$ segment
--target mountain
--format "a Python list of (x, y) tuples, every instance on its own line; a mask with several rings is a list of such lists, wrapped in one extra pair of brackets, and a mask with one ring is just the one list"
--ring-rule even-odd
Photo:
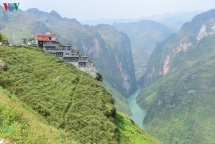
[(150, 20), (155, 21), (167, 26), (173, 30), (174, 32), (178, 32), (184, 23), (189, 21), (193, 19), (192, 18), (198, 14), (199, 14), (205, 11), (206, 10), (198, 10), (189, 12), (182, 11), (171, 14), (170, 13), (155, 15), (146, 17), (142, 17), (133, 19), (132, 18), (128, 19), (111, 19), (103, 18), (91, 20), (85, 20), (79, 21), (83, 24), (91, 25), (106, 24), (112, 25), (114, 23), (127, 23), (136, 22), (144, 20)]
[(174, 32), (178, 32), (181, 28), (185, 22), (188, 22), (193, 19), (192, 18), (198, 14), (203, 13), (201, 12), (205, 12), (202, 10), (196, 10), (198, 11), (186, 12), (179, 12), (172, 14), (168, 13), (166, 14), (158, 15), (147, 17), (146, 18), (146, 19), (151, 20), (162, 23), (163, 24), (167, 26), (173, 30)]
[(124, 23), (113, 23), (113, 27), (118, 31), (126, 33), (130, 39), (131, 43), (131, 46), (133, 57), (135, 67), (136, 79), (138, 79), (144, 74), (146, 66), (150, 56), (153, 51), (155, 47), (157, 42), (161, 42), (166, 38), (172, 33), (171, 29), (160, 23), (154, 21), (148, 20), (143, 20), (138, 22)]
[[(121, 107), (121, 111), (124, 106), (126, 110), (125, 114), (131, 115), (130, 109), (124, 97), (129, 97), (136, 89), (136, 83), (134, 71), (134, 66), (130, 46), (130, 42), (128, 37), (124, 33), (120, 33), (113, 28), (109, 25), (102, 25), (94, 26), (82, 25), (75, 19), (62, 18), (56, 11), (52, 11), (49, 13), (41, 11), (35, 8), (28, 9), (27, 11), (7, 12), (0, 6), (0, 10), (3, 11), (0, 15), (0, 20), (1, 30), (9, 39), (10, 43), (14, 41), (21, 44), (21, 38), (27, 37), (28, 38), (34, 36), (38, 33), (47, 33), (45, 32), (55, 33), (61, 43), (72, 43), (74, 49), (79, 49), (80, 53), (89, 55), (89, 59), (94, 60), (98, 71), (103, 75), (104, 80), (109, 86), (110, 92), (117, 91), (118, 95), (113, 97), (116, 97), (116, 107)], [(119, 101), (121, 99), (124, 101)]]
[(114, 19), (100, 18), (101, 19), (88, 20), (84, 20), (80, 21), (82, 24), (91, 25), (95, 26), (99, 24), (107, 24), (112, 25), (114, 23), (125, 23), (136, 22), (141, 20), (144, 18), (134, 19)]
[(215, 113), (214, 100), (215, 102), (214, 91), (215, 65), (215, 10), (211, 10), (200, 14), (194, 17), (191, 22), (186, 22), (178, 33), (172, 35), (162, 43), (158, 44), (151, 57), (148, 63), (146, 72), (142, 80), (144, 87), (142, 91), (137, 98), (138, 104), (147, 111), (146, 117), (144, 119), (144, 123), (147, 125), (146, 130), (155, 137), (164, 143), (187, 143), (191, 144), (200, 143), (215, 143), (214, 137), (215, 133)]
[(0, 58), (1, 62), (0, 71), (0, 97), (1, 101), (0, 106), (0, 112), (1, 116), (0, 127), (1, 132), (0, 137), (5, 139), (11, 143), (33, 143), (49, 143), (52, 141), (58, 143), (88, 143), (116, 144), (139, 143), (155, 144), (160, 142), (141, 129), (128, 117), (116, 111), (114, 107), (114, 99), (110, 93), (102, 86), (101, 82), (94, 79), (88, 74), (77, 69), (72, 65), (65, 62), (55, 56), (49, 54), (38, 48), (24, 47), (14, 47), (0, 46)]

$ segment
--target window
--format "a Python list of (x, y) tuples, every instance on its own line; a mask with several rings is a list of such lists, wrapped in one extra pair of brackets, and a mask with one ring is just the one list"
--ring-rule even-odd
[(68, 61), (70, 59), (68, 58), (64, 58), (64, 60)]
[(62, 55), (62, 53), (57, 53), (58, 56)]
[(52, 42), (47, 42), (47, 44), (52, 44)]
[(66, 53), (66, 55), (69, 55), (69, 53)]
[(48, 49), (51, 50), (53, 50), (53, 48)]
[(49, 40), (52, 40), (52, 37), (49, 37)]

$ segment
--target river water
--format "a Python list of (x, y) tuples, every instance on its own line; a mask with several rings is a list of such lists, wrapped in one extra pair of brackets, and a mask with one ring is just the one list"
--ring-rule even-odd
[(140, 128), (144, 129), (143, 120), (146, 114), (146, 111), (143, 111), (136, 102), (136, 98), (141, 91), (141, 87), (138, 86), (136, 92), (133, 94), (128, 98), (127, 99), (129, 105), (132, 113), (133, 114), (131, 118)]

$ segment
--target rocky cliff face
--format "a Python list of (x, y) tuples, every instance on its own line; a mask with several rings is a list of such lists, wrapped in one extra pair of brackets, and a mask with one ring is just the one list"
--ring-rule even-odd
[(177, 57), (180, 52), (186, 53), (186, 51), (194, 45), (198, 43), (201, 39), (207, 36), (215, 34), (215, 20), (214, 16), (209, 13), (214, 13), (213, 9), (212, 11), (198, 15), (192, 21), (188, 23), (185, 23), (181, 29), (177, 34), (173, 34), (170, 38), (166, 39), (163, 43), (157, 45), (148, 63), (147, 68), (145, 75), (141, 78), (140, 83), (144, 84), (145, 86), (149, 84), (156, 79), (165, 75), (169, 73), (172, 73), (183, 68), (183, 63), (178, 62), (178, 61)]
[(131, 46), (133, 57), (135, 68), (135, 72), (137, 80), (144, 74), (148, 60), (155, 47), (157, 42), (162, 42), (165, 38), (169, 37), (171, 33), (171, 29), (160, 23), (154, 21), (148, 20), (141, 20), (143, 21), (128, 23), (114, 23), (113, 26), (116, 29), (121, 32), (123, 32), (127, 34), (131, 41)]
[(97, 26), (91, 27), (87, 30), (90, 34), (79, 40), (75, 42), (74, 43), (74, 48), (81, 49), (83, 53), (88, 54), (90, 58), (92, 58), (96, 63), (98, 71), (102, 73), (106, 82), (108, 82), (112, 87), (120, 92), (123, 96), (127, 97), (131, 94), (136, 90), (136, 82), (134, 72), (134, 68), (132, 56), (130, 46), (130, 42), (129, 38), (125, 34), (117, 32), (114, 28), (109, 25), (99, 25)]

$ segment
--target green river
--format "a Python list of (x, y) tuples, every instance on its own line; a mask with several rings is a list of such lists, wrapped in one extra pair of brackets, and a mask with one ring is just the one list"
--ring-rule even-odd
[(144, 129), (143, 120), (146, 114), (146, 112), (142, 110), (136, 102), (136, 98), (141, 91), (141, 87), (140, 89), (139, 85), (135, 93), (133, 94), (128, 98), (127, 99), (129, 105), (132, 113), (133, 114), (131, 118), (137, 125), (139, 125), (140, 128)]

